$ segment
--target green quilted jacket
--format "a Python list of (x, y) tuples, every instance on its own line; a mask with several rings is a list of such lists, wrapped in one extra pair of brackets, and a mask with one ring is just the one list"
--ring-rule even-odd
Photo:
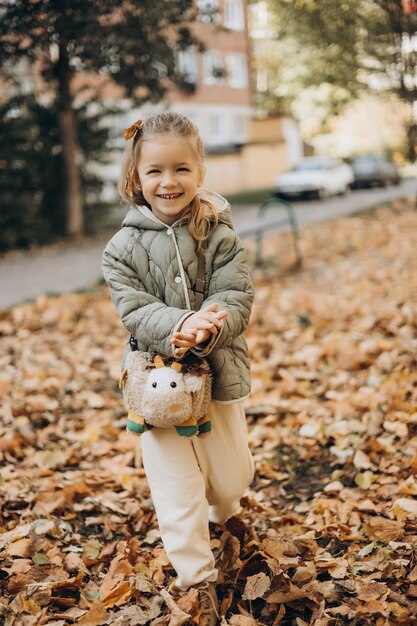
[[(194, 292), (197, 275), (197, 259), (194, 240), (189, 233), (185, 218), (169, 226), (154, 216), (147, 206), (132, 206), (123, 222), (122, 229), (117, 232), (106, 246), (103, 256), (103, 274), (108, 285), (113, 302), (127, 330), (136, 337), (139, 350), (153, 352), (173, 357), (173, 347), (170, 341), (172, 334), (193, 311), (195, 298)], [(194, 353), (207, 358), (213, 374), (213, 399), (220, 402), (232, 402), (246, 397), (250, 390), (250, 379), (248, 349), (242, 334), (248, 324), (253, 298), (253, 292), (246, 262), (245, 251), (233, 228), (230, 207), (226, 200), (214, 192), (202, 191), (215, 205), (218, 211), (219, 223), (212, 231), (207, 244), (205, 259), (206, 281), (203, 307), (215, 302), (219, 303), (219, 310), (226, 309), (230, 313), (223, 321), (223, 328), (209, 343), (191, 349)], [(130, 347), (126, 346), (124, 357)]]

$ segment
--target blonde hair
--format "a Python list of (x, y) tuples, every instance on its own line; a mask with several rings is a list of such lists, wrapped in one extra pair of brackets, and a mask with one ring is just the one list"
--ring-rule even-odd
[[(126, 149), (123, 156), (122, 167), (118, 188), (120, 194), (123, 200), (130, 204), (148, 205), (135, 181), (137, 174), (136, 168), (140, 158), (141, 147), (144, 141), (151, 141), (154, 137), (168, 133), (187, 139), (191, 144), (200, 167), (204, 168), (204, 146), (197, 128), (186, 116), (173, 112), (164, 112), (145, 119), (142, 123), (138, 122), (131, 127), (133, 138), (132, 143)], [(199, 250), (203, 242), (208, 238), (211, 227), (219, 222), (216, 207), (207, 199), (196, 195), (190, 205), (190, 209), (188, 229), (193, 238), (198, 242)]]

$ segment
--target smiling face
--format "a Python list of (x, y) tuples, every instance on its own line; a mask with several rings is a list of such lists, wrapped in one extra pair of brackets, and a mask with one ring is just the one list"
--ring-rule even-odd
[(190, 204), (196, 195), (198, 187), (202, 184), (204, 172), (188, 139), (177, 136), (171, 133), (167, 133), (142, 142), (139, 163), (137, 168), (140, 186), (143, 196), (150, 206), (155, 216), (165, 223), (170, 225), (187, 213)]

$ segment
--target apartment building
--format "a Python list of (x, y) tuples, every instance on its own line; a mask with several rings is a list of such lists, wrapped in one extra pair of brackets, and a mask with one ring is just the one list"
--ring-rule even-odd
[[(195, 27), (196, 36), (204, 43), (206, 50), (200, 54), (192, 49), (179, 53), (179, 67), (189, 80), (195, 81), (196, 91), (194, 95), (189, 96), (177, 91), (170, 93), (169, 100), (172, 108), (189, 116), (198, 125), (208, 152), (224, 151), (247, 142), (249, 133), (249, 122), (252, 116), (249, 64), (249, 38), (247, 24), (247, 11), (246, 0), (198, 0), (197, 4), (200, 11), (200, 18)], [(211, 22), (210, 13), (214, 16)]]
[(195, 46), (178, 53), (178, 66), (187, 83), (193, 87), (194, 93), (178, 90), (171, 90), (161, 103), (155, 104), (148, 104), (117, 118), (116, 125), (120, 130), (130, 124), (135, 117), (140, 118), (160, 110), (169, 109), (185, 114), (198, 126), (208, 152), (221, 152), (230, 151), (247, 142), (249, 133), (249, 123), (252, 116), (249, 64), (249, 38), (247, 24), (247, 0), (195, 0), (201, 16), (193, 27), (198, 40), (204, 44), (205, 52), (199, 52)]
[[(203, 139), (209, 157), (208, 168), (208, 181), (220, 191), (238, 190), (240, 183), (230, 182), (224, 186), (223, 176), (218, 177), (216, 164), (214, 163), (215, 155), (224, 156), (229, 155), (231, 160), (239, 161), (239, 152), (250, 139), (253, 113), (251, 100), (250, 67), (250, 44), (247, 21), (247, 0), (196, 0), (199, 16), (198, 21), (192, 26), (198, 40), (204, 44), (204, 52), (200, 52), (195, 46), (178, 53), (178, 66), (188, 85), (193, 86), (193, 93), (176, 89), (171, 90), (159, 104), (148, 103), (135, 109), (130, 108), (123, 114), (118, 114), (114, 120), (114, 137), (116, 150), (123, 147), (122, 131), (135, 120), (166, 109), (174, 110), (188, 116), (197, 126)], [(108, 183), (105, 195), (109, 200), (115, 190), (112, 182), (118, 178), (119, 158), (115, 156), (115, 161), (105, 168)]]

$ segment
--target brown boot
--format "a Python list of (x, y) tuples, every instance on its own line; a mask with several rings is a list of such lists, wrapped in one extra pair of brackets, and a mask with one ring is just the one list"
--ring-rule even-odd
[(215, 587), (215, 583), (205, 581), (194, 586), (186, 591), (182, 591), (175, 586), (175, 582), (170, 585), (169, 592), (176, 603), (180, 600), (179, 605), (183, 609), (186, 607), (181, 606), (181, 598), (187, 595), (191, 589), (195, 589), (198, 593), (198, 601), (199, 607), (197, 610), (197, 614), (199, 614), (198, 626), (216, 626), (220, 623), (219, 612), (219, 604)]
[(203, 582), (194, 587), (198, 590), (201, 613), (199, 622), (199, 626), (216, 626), (220, 623), (219, 616), (219, 604), (215, 584), (214, 582)]

